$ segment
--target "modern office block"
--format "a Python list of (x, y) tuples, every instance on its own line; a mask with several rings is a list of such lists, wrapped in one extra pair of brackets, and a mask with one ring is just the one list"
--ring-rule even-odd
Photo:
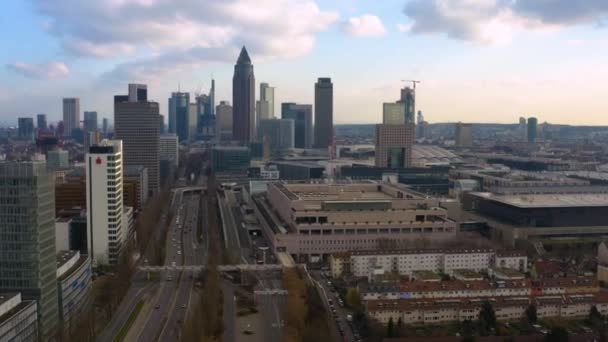
[(174, 133), (178, 135), (180, 141), (188, 141), (190, 131), (189, 127), (190, 111), (190, 106), (189, 93), (181, 92), (173, 92), (168, 101), (169, 107), (169, 133)]
[(39, 340), (38, 331), (37, 305), (35, 300), (22, 300), (21, 293), (17, 292), (5, 293), (0, 293), (0, 341), (12, 341), (35, 342)]
[[(125, 166), (123, 173), (123, 190), (124, 194), (123, 199), (123, 205), (127, 205), (133, 207), (139, 211), (143, 209), (148, 199), (148, 170), (144, 167), (140, 165), (135, 165), (133, 166)], [(135, 193), (135, 200), (127, 202), (127, 189), (130, 185)]]
[(123, 162), (124, 166), (140, 165), (144, 166), (148, 171), (148, 190), (152, 195), (159, 191), (160, 180), (159, 167), (159, 107), (157, 102), (129, 102), (125, 96), (116, 96), (114, 105), (115, 117), (114, 121), (115, 129), (115, 138), (121, 140), (123, 145)]
[(59, 316), (63, 322), (64, 327), (73, 327), (73, 323), (78, 321), (78, 315), (82, 314), (91, 300), (92, 284), (92, 280), (91, 261), (87, 255), (81, 255), (78, 250), (63, 250), (57, 253), (57, 286), (58, 298)]
[(307, 104), (287, 103), (281, 103), (281, 119), (290, 119), (294, 120), (294, 148), (312, 148), (314, 138), (313, 125), (313, 120), (312, 105)]
[(259, 123), (258, 137), (264, 141), (267, 139), (271, 150), (275, 152), (282, 150), (290, 149), (294, 147), (294, 120), (288, 119), (262, 119)]
[(216, 108), (216, 128), (217, 136), (218, 140), (232, 140), (233, 118), (233, 108), (228, 101), (221, 101), (219, 105)]
[(229, 171), (240, 171), (245, 170), (249, 167), (251, 158), (249, 148), (245, 147), (237, 147), (219, 146), (212, 149), (212, 164), (213, 168), (216, 172)]
[(403, 104), (404, 108), (405, 124), (415, 124), (415, 90), (409, 87), (401, 88), (401, 96), (398, 102), (399, 103)]
[(333, 144), (333, 84), (330, 78), (319, 78), (315, 86), (315, 106), (314, 147), (317, 148), (327, 148)]
[(85, 111), (84, 114), (84, 122), (83, 127), (86, 132), (94, 132), (98, 130), (98, 116), (96, 111)]
[(94, 265), (100, 265), (115, 264), (126, 241), (127, 235), (122, 221), (123, 211), (123, 155), (122, 142), (118, 140), (104, 140), (100, 145), (92, 146), (85, 158), (86, 164), (86, 195), (88, 246), (89, 254)]
[(143, 84), (129, 84), (128, 87), (128, 98), (129, 102), (147, 102), (147, 85)]
[(80, 127), (80, 105), (79, 98), (63, 98), (63, 132), (64, 136), (69, 137), (71, 136), (73, 130)]
[(18, 138), (21, 140), (29, 140), (29, 141), (33, 140), (35, 135), (34, 132), (34, 125), (33, 118), (27, 117), (22, 117), (18, 118)]
[(177, 167), (179, 164), (179, 146), (178, 137), (174, 134), (161, 134), (159, 142), (160, 160), (167, 160), (171, 161), (173, 165)]
[(43, 130), (43, 131), (48, 129), (47, 118), (46, 114), (37, 114), (37, 127), (39, 130)]
[(40, 333), (45, 340), (55, 333), (58, 321), (55, 251), (54, 181), (52, 175), (48, 172), (44, 161), (19, 162), (9, 161), (0, 161), (0, 222), (0, 292), (21, 292), (23, 299), (37, 301)]
[(458, 122), (455, 127), (455, 147), (470, 147), (473, 145), (472, 124), (468, 123), (464, 123)]
[(415, 126), (412, 124), (398, 125), (376, 124), (375, 144), (376, 148), (375, 159), (375, 163), (376, 167), (391, 168), (405, 168), (410, 167), (412, 160), (412, 149), (415, 136)]
[(528, 143), (535, 143), (536, 141), (538, 129), (538, 122), (537, 118), (533, 117), (529, 117), (527, 121), (527, 139)]

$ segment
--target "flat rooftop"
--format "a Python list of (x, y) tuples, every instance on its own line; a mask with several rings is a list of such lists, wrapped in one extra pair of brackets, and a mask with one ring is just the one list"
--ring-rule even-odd
[(19, 294), (18, 292), (3, 292), (5, 293), (0, 293), (0, 306), (1, 306), (11, 299)]
[(484, 192), (472, 192), (471, 194), (480, 198), (484, 198), (519, 208), (556, 208), (579, 207), (601, 207), (608, 206), (608, 194), (598, 193), (581, 193), (559, 194), (542, 194), (508, 195), (500, 195)]
[(371, 182), (345, 183), (334, 183), (330, 184), (320, 183), (274, 183), (277, 188), (287, 196), (290, 200), (313, 201), (358, 201), (362, 202), (369, 201), (389, 201), (403, 199), (396, 196), (397, 191), (407, 194), (407, 199), (420, 199), (424, 197), (403, 186), (385, 183), (376, 183)]

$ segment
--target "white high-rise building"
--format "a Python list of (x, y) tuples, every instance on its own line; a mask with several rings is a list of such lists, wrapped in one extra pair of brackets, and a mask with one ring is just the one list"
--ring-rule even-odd
[(118, 260), (120, 252), (127, 239), (127, 230), (123, 221), (123, 173), (122, 140), (103, 140), (100, 144), (90, 147), (89, 152), (86, 156), (86, 194), (87, 216), (87, 241), (89, 254), (94, 265), (105, 264), (115, 264)]
[(179, 166), (179, 144), (177, 135), (173, 134), (161, 134), (159, 141), (160, 156), (160, 160), (171, 160), (175, 166)]

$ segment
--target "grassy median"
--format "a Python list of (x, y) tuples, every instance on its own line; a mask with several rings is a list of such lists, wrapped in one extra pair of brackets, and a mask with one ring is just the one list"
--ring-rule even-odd
[(119, 333), (114, 340), (114, 342), (122, 342), (125, 338), (129, 331), (131, 327), (137, 318), (144, 305), (144, 301), (142, 298), (136, 305), (134, 309), (131, 313), (126, 322), (121, 329)]

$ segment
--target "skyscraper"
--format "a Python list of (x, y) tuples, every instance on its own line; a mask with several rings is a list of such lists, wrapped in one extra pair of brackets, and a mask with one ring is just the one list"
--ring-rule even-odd
[(128, 94), (129, 102), (147, 102), (147, 85), (143, 84), (129, 84), (128, 87)]
[(72, 130), (76, 129), (80, 127), (80, 107), (79, 98), (63, 98), (63, 136), (70, 137), (72, 133)]
[(402, 125), (406, 123), (405, 114), (404, 116), (405, 110), (405, 103), (395, 102), (397, 103), (383, 103), (383, 124), (389, 124)]
[(212, 115), (210, 116), (215, 117), (215, 81), (213, 78), (211, 81), (211, 87), (209, 93), (209, 115)]
[(47, 130), (48, 128), (47, 119), (46, 114), (37, 114), (37, 128), (40, 130)]
[(455, 128), (455, 147), (470, 147), (473, 145), (472, 124), (467, 123), (457, 122)]
[(313, 143), (313, 132), (312, 105), (309, 104), (281, 103), (281, 119), (290, 119), (294, 120), (294, 148), (311, 148)]
[(58, 321), (58, 301), (56, 277), (55, 232), (55, 207), (54, 178), (47, 170), (45, 161), (18, 162), (10, 161), (0, 161), (0, 231), (0, 292), (20, 292), (25, 300), (36, 300), (38, 305), (38, 315), (40, 324), (41, 340), (47, 341), (55, 331)]
[(232, 140), (233, 118), (233, 108), (228, 101), (221, 101), (219, 105), (216, 108), (216, 138), (221, 141), (222, 140)]
[(270, 119), (275, 117), (275, 112), (274, 93), (275, 87), (270, 87), (268, 83), (260, 83), (260, 99), (257, 103), (257, 120)]
[(169, 132), (177, 134), (180, 141), (187, 141), (189, 138), (189, 128), (190, 108), (189, 93), (183, 92), (173, 92), (168, 101), (169, 107)]
[(148, 188), (150, 193), (154, 194), (158, 192), (160, 183), (159, 166), (159, 138), (160, 134), (159, 125), (159, 108), (158, 103), (145, 101), (133, 102), (129, 101), (127, 96), (120, 96), (115, 96), (114, 107), (114, 115), (115, 135), (116, 139), (122, 140), (123, 158), (123, 164), (127, 167), (133, 165), (142, 165), (148, 169)]
[(538, 125), (538, 121), (536, 117), (529, 117), (527, 121), (527, 141), (532, 144), (536, 142), (537, 137)]
[(314, 114), (315, 118), (314, 127), (314, 148), (328, 148), (333, 142), (333, 85), (330, 78), (319, 78), (315, 86), (315, 95)]
[(198, 117), (197, 104), (195, 103), (190, 103), (188, 109), (188, 136), (187, 140), (191, 142), (196, 140), (197, 130), (199, 118)]
[(234, 68), (233, 83), (233, 139), (243, 143), (252, 142), (255, 136), (255, 80), (253, 66), (251, 60), (245, 47), (243, 46)]
[(404, 108), (405, 123), (415, 123), (415, 93), (413, 89), (409, 87), (404, 87), (401, 91), (401, 96), (399, 101), (396, 102), (404, 104)]
[(414, 124), (376, 124), (375, 143), (376, 148), (375, 159), (375, 163), (376, 167), (389, 168), (406, 168), (411, 166), (414, 137)]
[(109, 120), (107, 118), (103, 118), (102, 123), (102, 130), (104, 134), (106, 134), (108, 133), (109, 125)]
[(85, 111), (84, 114), (84, 130), (87, 132), (93, 132), (97, 131), (98, 127), (97, 111)]
[(34, 127), (33, 118), (29, 117), (21, 117), (19, 118), (18, 119), (18, 138), (22, 140), (33, 140), (34, 138)]
[(123, 211), (123, 171), (122, 142), (118, 140), (103, 140), (100, 144), (91, 146), (85, 158), (86, 166), (86, 197), (87, 219), (87, 247), (89, 255), (94, 265), (104, 265), (116, 263), (127, 236), (126, 223), (122, 221)]

